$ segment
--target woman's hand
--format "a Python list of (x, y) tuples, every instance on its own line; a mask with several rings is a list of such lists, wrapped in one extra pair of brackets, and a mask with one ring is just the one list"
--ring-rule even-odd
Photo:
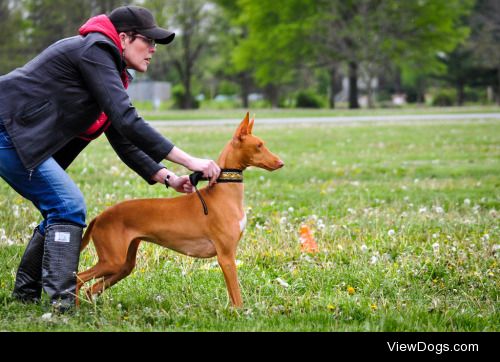
[(194, 192), (194, 188), (189, 179), (189, 176), (185, 175), (186, 176), (179, 176), (181, 177), (176, 176), (172, 177), (169, 178), (168, 182), (170, 186), (171, 187), (178, 192), (183, 193), (190, 193)]
[(184, 166), (192, 171), (198, 171), (202, 172), (204, 177), (209, 178), (210, 181), (209, 184), (211, 187), (215, 183), (220, 174), (220, 168), (214, 160), (204, 159), (193, 157), (176, 147), (174, 147), (166, 157), (166, 159), (176, 163)]
[(159, 183), (164, 184), (166, 178), (168, 177), (168, 181), (169, 187), (171, 187), (178, 192), (185, 193), (190, 193), (194, 192), (194, 188), (190, 182), (189, 176), (178, 176), (174, 173), (166, 168), (162, 168), (155, 174), (152, 177), (153, 180)]
[(219, 176), (221, 171), (220, 168), (215, 161), (208, 159), (193, 158), (190, 161), (188, 168), (193, 171), (201, 171), (203, 174), (203, 176), (209, 179), (209, 187), (216, 183), (216, 181)]

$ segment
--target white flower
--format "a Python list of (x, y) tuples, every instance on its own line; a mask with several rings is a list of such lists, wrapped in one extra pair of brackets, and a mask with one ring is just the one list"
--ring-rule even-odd
[(285, 224), (287, 222), (287, 218), (285, 216), (280, 219), (280, 224)]
[(489, 234), (484, 234), (484, 235), (481, 239), (481, 241), (488, 241), (490, 238)]
[(465, 199), (464, 200), (464, 205), (469, 206), (471, 204), (471, 200), (467, 198)]
[(420, 214), (425, 213), (427, 212), (427, 208), (425, 207), (421, 207), (420, 209), (419, 207), (419, 212)]
[(392, 229), (391, 228), (388, 232), (388, 236), (389, 236), (391, 237), (395, 235), (395, 231)]
[(373, 255), (370, 260), (370, 263), (373, 264), (374, 264), (378, 262), (378, 257), (375, 255)]
[(363, 244), (360, 248), (363, 253), (365, 253), (368, 249), (369, 248), (365, 245), (367, 244)]
[(348, 213), (353, 214), (357, 213), (356, 212), (354, 209), (350, 208), (347, 209)]
[(438, 206), (435, 207), (435, 212), (439, 214), (440, 214), (444, 213), (444, 209), (442, 207)]
[(438, 238), (439, 234), (435, 233), (433, 233), (432, 236), (433, 240), (434, 239)]
[(500, 251), (500, 244), (495, 244), (494, 246), (493, 244), (492, 250), (495, 254), (497, 252)]
[(264, 181), (265, 179), (265, 177), (263, 176), (261, 176), (259, 177), (260, 181)]
[(437, 243), (432, 244), (432, 247), (434, 252), (438, 252), (439, 250), (439, 243), (435, 242)]
[(285, 281), (282, 279), (278, 277), (278, 278), (275, 279), (282, 287), (287, 288), (289, 287), (289, 284)]
[(294, 208), (293, 207), (289, 207), (288, 210), (288, 212), (292, 213), (293, 211), (294, 213)]
[(46, 313), (42, 315), (41, 318), (42, 320), (49, 321), (52, 319), (52, 313)]

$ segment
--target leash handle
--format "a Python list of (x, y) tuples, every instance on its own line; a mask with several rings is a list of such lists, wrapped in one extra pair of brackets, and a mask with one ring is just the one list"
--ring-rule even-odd
[(191, 183), (194, 187), (197, 194), (202, 204), (205, 216), (206, 215), (208, 215), (208, 208), (205, 201), (204, 200), (196, 186), (197, 186), (198, 182), (203, 179), (203, 173), (199, 171), (195, 171), (197, 172), (192, 173), (189, 177)]
[(195, 188), (195, 190), (202, 204), (205, 216), (206, 215), (208, 215), (208, 208), (205, 201), (204, 200), (196, 186), (194, 186)]
[(196, 188), (197, 185), (199, 181), (203, 180), (203, 174), (201, 171), (198, 171), (194, 172), (190, 175), (189, 176), (190, 181), (192, 185)]

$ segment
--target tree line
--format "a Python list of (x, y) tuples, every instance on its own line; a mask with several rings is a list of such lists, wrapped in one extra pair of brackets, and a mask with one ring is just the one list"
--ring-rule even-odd
[(271, 106), (319, 106), (323, 100), (325, 106), (334, 108), (341, 89), (349, 89), (345, 97), (350, 108), (359, 108), (359, 87), (361, 83), (369, 106), (374, 106), (377, 99), (388, 99), (391, 94), (405, 94), (409, 101), (424, 102), (429, 88), (437, 86), (453, 91), (452, 100), (459, 105), (490, 89), (490, 96), (500, 105), (500, 0), (425, 0), (411, 1), (389, 0), (161, 0), (128, 1), (117, 0), (0, 0), (0, 74), (4, 74), (23, 64), (52, 43), (64, 37), (73, 36), (86, 19), (97, 14), (108, 13), (115, 7), (126, 4), (144, 5), (153, 11), (159, 24), (176, 32), (176, 39), (170, 46), (158, 48), (146, 77), (174, 83), (174, 95), (180, 108), (193, 108), (197, 106), (197, 96), (203, 94), (207, 100), (218, 94), (238, 94), (239, 105), (248, 108), (252, 92), (262, 94)]

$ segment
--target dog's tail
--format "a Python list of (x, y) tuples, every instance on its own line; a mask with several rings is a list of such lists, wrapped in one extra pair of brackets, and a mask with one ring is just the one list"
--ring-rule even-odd
[(90, 223), (87, 228), (84, 235), (81, 243), (80, 252), (84, 250), (87, 246), (88, 245), (92, 234), (92, 230), (94, 225), (97, 218), (94, 218)]

